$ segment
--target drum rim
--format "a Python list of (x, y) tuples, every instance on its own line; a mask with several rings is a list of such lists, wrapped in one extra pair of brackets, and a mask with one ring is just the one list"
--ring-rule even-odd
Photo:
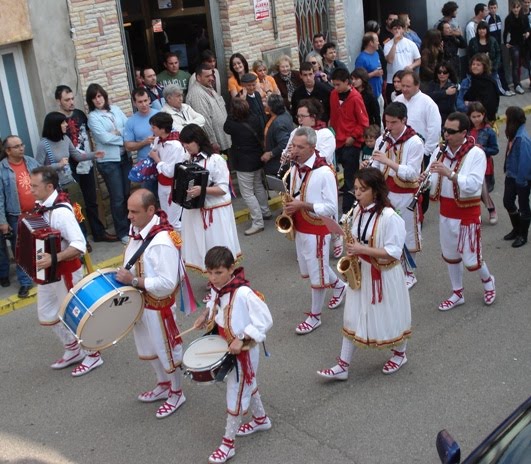
[[(202, 373), (207, 371), (211, 371), (217, 367), (223, 362), (230, 353), (226, 353), (215, 363), (207, 367), (203, 368), (194, 368), (186, 365), (184, 361), (185, 356), (187, 351), (197, 342), (204, 339), (206, 337), (218, 337), (226, 341), (222, 336), (214, 334), (210, 334), (208, 335), (204, 335), (198, 338), (189, 344), (186, 350), (184, 351), (183, 356), (181, 363), (185, 369), (185, 371), (195, 373), (193, 372)], [(205, 383), (204, 381), (200, 383)], [(228, 342), (227, 347), (228, 349)]]
[[(85, 348), (91, 350), (103, 350), (114, 345), (127, 335), (142, 316), (145, 302), (143, 293), (134, 287), (129, 285), (123, 285), (115, 288), (118, 291), (135, 291), (140, 295), (141, 301), (141, 307), (132, 323), (127, 328), (124, 333), (112, 341), (100, 346), (92, 346), (86, 345), (78, 334), (81, 334), (83, 328), (87, 321), (91, 316), (89, 312), (93, 313), (97, 311), (103, 302), (107, 300), (107, 295), (102, 296), (91, 305), (78, 323), (75, 335), (80, 344)], [(77, 290), (76, 287), (82, 287), (87, 283), (95, 279), (90, 277), (94, 274), (101, 276), (103, 274), (116, 273), (116, 269), (112, 268), (103, 268), (95, 271), (89, 274), (82, 279), (75, 285), (68, 292), (59, 311), (58, 316), (62, 323), (66, 325), (64, 321), (64, 315), (69, 304)], [(95, 305), (97, 305), (96, 310), (91, 310)], [(72, 332), (72, 328), (68, 327)]]

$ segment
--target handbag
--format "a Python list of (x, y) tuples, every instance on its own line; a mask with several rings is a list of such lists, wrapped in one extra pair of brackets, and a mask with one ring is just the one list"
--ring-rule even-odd
[(157, 179), (158, 173), (156, 165), (153, 159), (148, 157), (139, 161), (137, 161), (130, 171), (128, 175), (129, 180), (136, 182), (145, 182), (145, 181)]

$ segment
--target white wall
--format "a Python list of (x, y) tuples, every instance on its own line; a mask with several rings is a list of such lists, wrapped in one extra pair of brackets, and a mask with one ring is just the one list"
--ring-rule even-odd
[(363, 5), (361, 0), (344, 0), (345, 21), (347, 53), (349, 58), (346, 63), (349, 70), (352, 71), (354, 67), (355, 60), (359, 53), (364, 32), (364, 24)]

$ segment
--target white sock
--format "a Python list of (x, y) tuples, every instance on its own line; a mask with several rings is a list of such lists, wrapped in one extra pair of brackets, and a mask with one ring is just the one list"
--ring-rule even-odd
[(166, 375), (169, 379), (171, 382), (171, 390), (173, 391), (177, 391), (181, 390), (182, 380), (182, 372), (180, 368), (177, 368), (173, 373), (167, 374)]
[(340, 358), (342, 360), (348, 364), (350, 364), (356, 347), (348, 338), (344, 337), (343, 336)]
[(337, 276), (333, 270), (330, 266), (327, 266), (328, 268), (327, 272), (329, 281), (331, 285), (335, 286), (331, 288), (336, 288), (336, 285), (339, 285), (341, 288), (344, 284)]
[(447, 263), (448, 270), (451, 283), (453, 290), (463, 290), (463, 275), (464, 271), (463, 262), (457, 263)]
[(313, 289), (312, 287), (312, 302), (311, 313), (314, 314), (321, 314), (322, 308), (324, 304), (326, 294), (326, 290), (324, 289)]
[(168, 375), (165, 371), (160, 360), (158, 358), (156, 359), (150, 361), (150, 362), (155, 372), (157, 379), (157, 383), (161, 383), (169, 381), (169, 379)]
[(264, 409), (260, 394), (257, 390), (251, 397), (250, 404), (250, 409), (253, 416), (257, 418), (261, 418), (266, 416), (265, 409)]
[(241, 423), (241, 415), (235, 416), (228, 414), (227, 416), (226, 427), (224, 437), (224, 439), (234, 440)]
[(397, 345), (392, 348), (394, 350), (400, 352), (405, 353), (405, 352), (407, 348), (407, 340), (405, 340), (399, 345)]
[[(73, 345), (73, 343), (77, 341), (76, 337), (61, 323), (58, 323), (52, 326), (52, 330), (56, 335), (67, 350), (71, 350), (72, 349), (66, 345)], [(80, 344), (76, 344), (78, 349)]]
[(491, 276), (490, 272), (485, 262), (484, 261), (478, 272), (482, 281), (483, 281), (484, 289), (487, 290), (493, 290), (494, 288), (492, 280), (490, 280)]

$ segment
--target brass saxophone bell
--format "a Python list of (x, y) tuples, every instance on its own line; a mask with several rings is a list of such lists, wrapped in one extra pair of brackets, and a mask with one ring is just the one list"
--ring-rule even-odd
[(283, 213), (276, 218), (275, 223), (277, 231), (283, 234), (286, 234), (287, 238), (294, 241), (295, 236), (294, 231), (294, 227), (292, 218), (288, 215)]
[(337, 264), (337, 270), (347, 282), (350, 288), (354, 290), (358, 290), (361, 286), (361, 269), (359, 261), (357, 257), (349, 257), (345, 256), (340, 259)]

